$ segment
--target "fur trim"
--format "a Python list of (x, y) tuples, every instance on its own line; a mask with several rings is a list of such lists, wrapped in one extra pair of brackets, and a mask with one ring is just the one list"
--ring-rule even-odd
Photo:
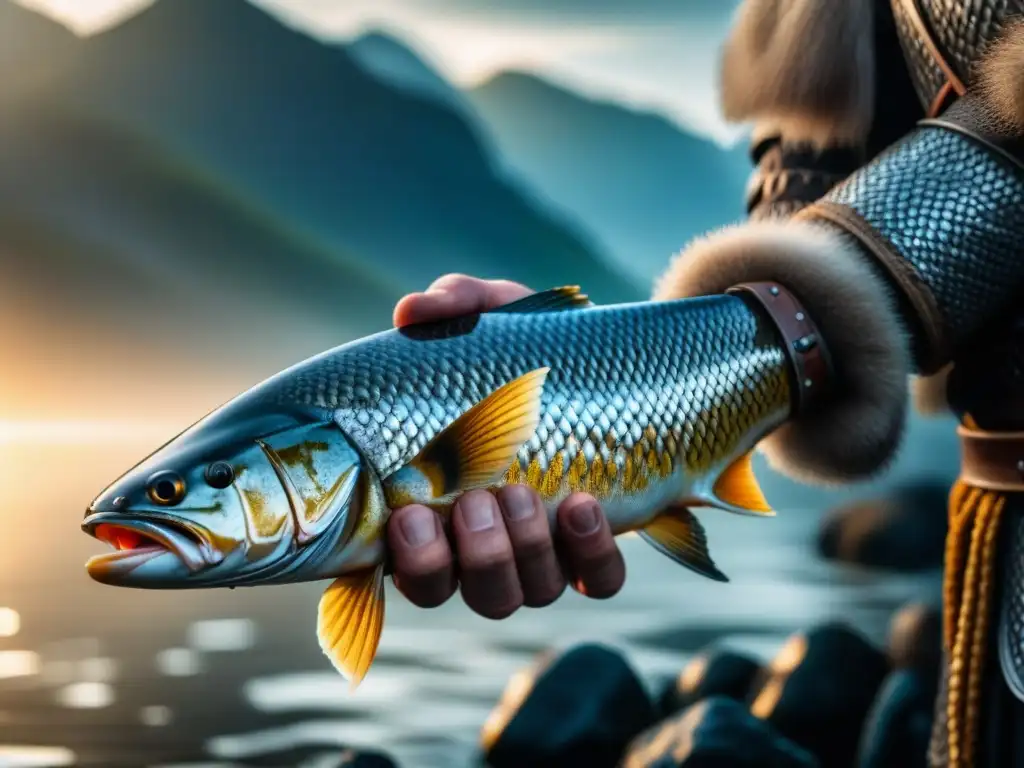
[(952, 364), (950, 364), (931, 376), (913, 376), (911, 380), (911, 391), (915, 409), (920, 414), (926, 416), (934, 416), (946, 413), (950, 410), (947, 394), (947, 386)]
[(984, 102), (995, 118), (1020, 132), (1024, 132), (1024, 20), (1019, 20), (1009, 26), (987, 51), (978, 64), (976, 86)]
[(871, 476), (886, 466), (900, 445), (907, 412), (907, 383), (910, 370), (909, 344), (888, 285), (867, 264), (857, 245), (821, 225), (789, 221), (749, 223), (733, 226), (694, 242), (677, 257), (657, 284), (653, 297), (658, 300), (722, 293), (740, 282), (774, 280), (788, 287), (802, 301), (821, 332), (834, 365), (836, 389), (818, 410), (788, 421), (759, 445), (773, 467), (796, 480), (823, 485), (839, 484)]
[(789, 140), (822, 146), (838, 143), (858, 145), (866, 139), (873, 121), (875, 57), (874, 53), (873, 0), (743, 0), (725, 46), (721, 70), (722, 106), (726, 119), (735, 122), (755, 121), (769, 125)]

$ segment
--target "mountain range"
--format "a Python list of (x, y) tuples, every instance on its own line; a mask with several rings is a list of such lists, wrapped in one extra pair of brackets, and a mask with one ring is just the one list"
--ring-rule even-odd
[[(291, 28), (244, 0), (160, 0), (121, 25), (85, 40), (7, 0), (0, 2), (0, 66), (14, 75), (0, 80), (0, 320), (17, 331), (0, 340), (0, 357), (21, 367), (23, 382), (44, 378), (70, 408), (90, 398), (88, 381), (148, 381), (167, 379), (169, 359), (183, 377), (194, 360), (238, 371), (238, 377), (270, 373), (301, 356), (387, 326), (394, 300), (449, 270), (517, 280), (539, 287), (578, 282), (600, 303), (643, 298), (651, 270), (636, 269), (636, 253), (660, 251), (662, 260), (690, 234), (686, 220), (630, 251), (607, 232), (646, 222), (635, 213), (646, 196), (707, 194), (700, 156), (711, 147), (687, 136), (677, 150), (694, 152), (692, 183), (666, 192), (663, 185), (646, 186), (633, 161), (574, 153), (540, 173), (536, 165), (550, 147), (496, 104), (495, 88), (523, 77), (502, 78), (463, 94), (394, 38), (377, 32), (347, 44), (326, 44)], [(570, 92), (542, 86), (509, 92), (517, 117), (538, 110), (579, 130), (580, 142), (600, 149), (618, 111), (626, 133), (655, 119), (601, 104), (589, 113)], [(611, 200), (623, 184), (634, 184), (635, 205), (608, 214), (607, 201), (579, 194), (595, 183), (598, 159)], [(39, 397), (40, 387), (0, 388), (6, 411)], [(632, 154), (637, 143), (624, 134), (618, 143)], [(704, 216), (709, 225), (725, 216), (721, 211)], [(59, 384), (75, 380), (72, 398)]]

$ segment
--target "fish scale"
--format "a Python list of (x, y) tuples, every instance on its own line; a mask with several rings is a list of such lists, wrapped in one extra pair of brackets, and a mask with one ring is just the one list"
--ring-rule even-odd
[(452, 322), (429, 323), (399, 332), (393, 331), (338, 348), (294, 369), (266, 394), (273, 403), (317, 406), (335, 411), (337, 419), (383, 479), (405, 465), (458, 416), (508, 382), (539, 367), (551, 368), (542, 393), (540, 423), (504, 476), (504, 482), (527, 482), (552, 501), (581, 489), (603, 496), (640, 491), (655, 477), (665, 478), (679, 465), (690, 471), (704, 471), (728, 455), (758, 423), (780, 421), (788, 412), (790, 394), (786, 358), (778, 342), (741, 298), (724, 297), (532, 313), (490, 312)]

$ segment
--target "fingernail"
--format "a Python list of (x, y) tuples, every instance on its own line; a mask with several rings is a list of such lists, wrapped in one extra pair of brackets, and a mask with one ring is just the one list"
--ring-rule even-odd
[(400, 520), (401, 531), (408, 544), (415, 548), (421, 547), (431, 542), (436, 538), (437, 532), (434, 514), (431, 510), (424, 508), (417, 508), (408, 511)]
[(502, 489), (501, 494), (502, 508), (505, 515), (510, 521), (519, 521), (531, 517), (536, 511), (534, 495), (530, 488), (520, 485), (512, 485)]
[(460, 501), (464, 523), (470, 531), (477, 532), (493, 528), (495, 521), (494, 511), (495, 499), (488, 493), (478, 493)]
[(598, 508), (595, 504), (582, 504), (570, 510), (569, 517), (569, 524), (574, 533), (581, 535), (588, 535), (597, 531), (600, 525), (600, 518)]

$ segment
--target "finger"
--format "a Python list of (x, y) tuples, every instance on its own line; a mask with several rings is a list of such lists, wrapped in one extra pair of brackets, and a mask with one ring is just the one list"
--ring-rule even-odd
[(489, 281), (460, 274), (450, 274), (438, 279), (424, 292), (407, 295), (400, 300), (394, 310), (394, 325), (398, 327), (416, 323), (449, 318), (484, 311), (516, 300), (532, 293), (530, 289), (520, 284), (504, 280)]
[(462, 595), (467, 605), (478, 614), (491, 619), (506, 618), (523, 604), (523, 595), (517, 575), (512, 546), (495, 498), (491, 493), (483, 490), (475, 490), (464, 494), (453, 507), (452, 524), (459, 564)]
[(625, 580), (625, 563), (615, 541), (607, 520), (596, 501), (586, 494), (577, 493), (564, 500), (557, 513), (557, 533), (571, 577), (574, 589), (591, 598), (603, 599), (613, 596), (622, 588)]
[(449, 599), (455, 590), (455, 583), (452, 552), (443, 530), (439, 516), (430, 508), (419, 505), (412, 505), (393, 511), (388, 522), (388, 544), (394, 570), (393, 579), (398, 589), (413, 603), (422, 608), (436, 607)]
[(514, 485), (501, 488), (496, 495), (512, 547), (524, 604), (529, 607), (543, 607), (553, 602), (565, 591), (566, 581), (557, 558), (546, 511), (538, 494), (527, 486)]

